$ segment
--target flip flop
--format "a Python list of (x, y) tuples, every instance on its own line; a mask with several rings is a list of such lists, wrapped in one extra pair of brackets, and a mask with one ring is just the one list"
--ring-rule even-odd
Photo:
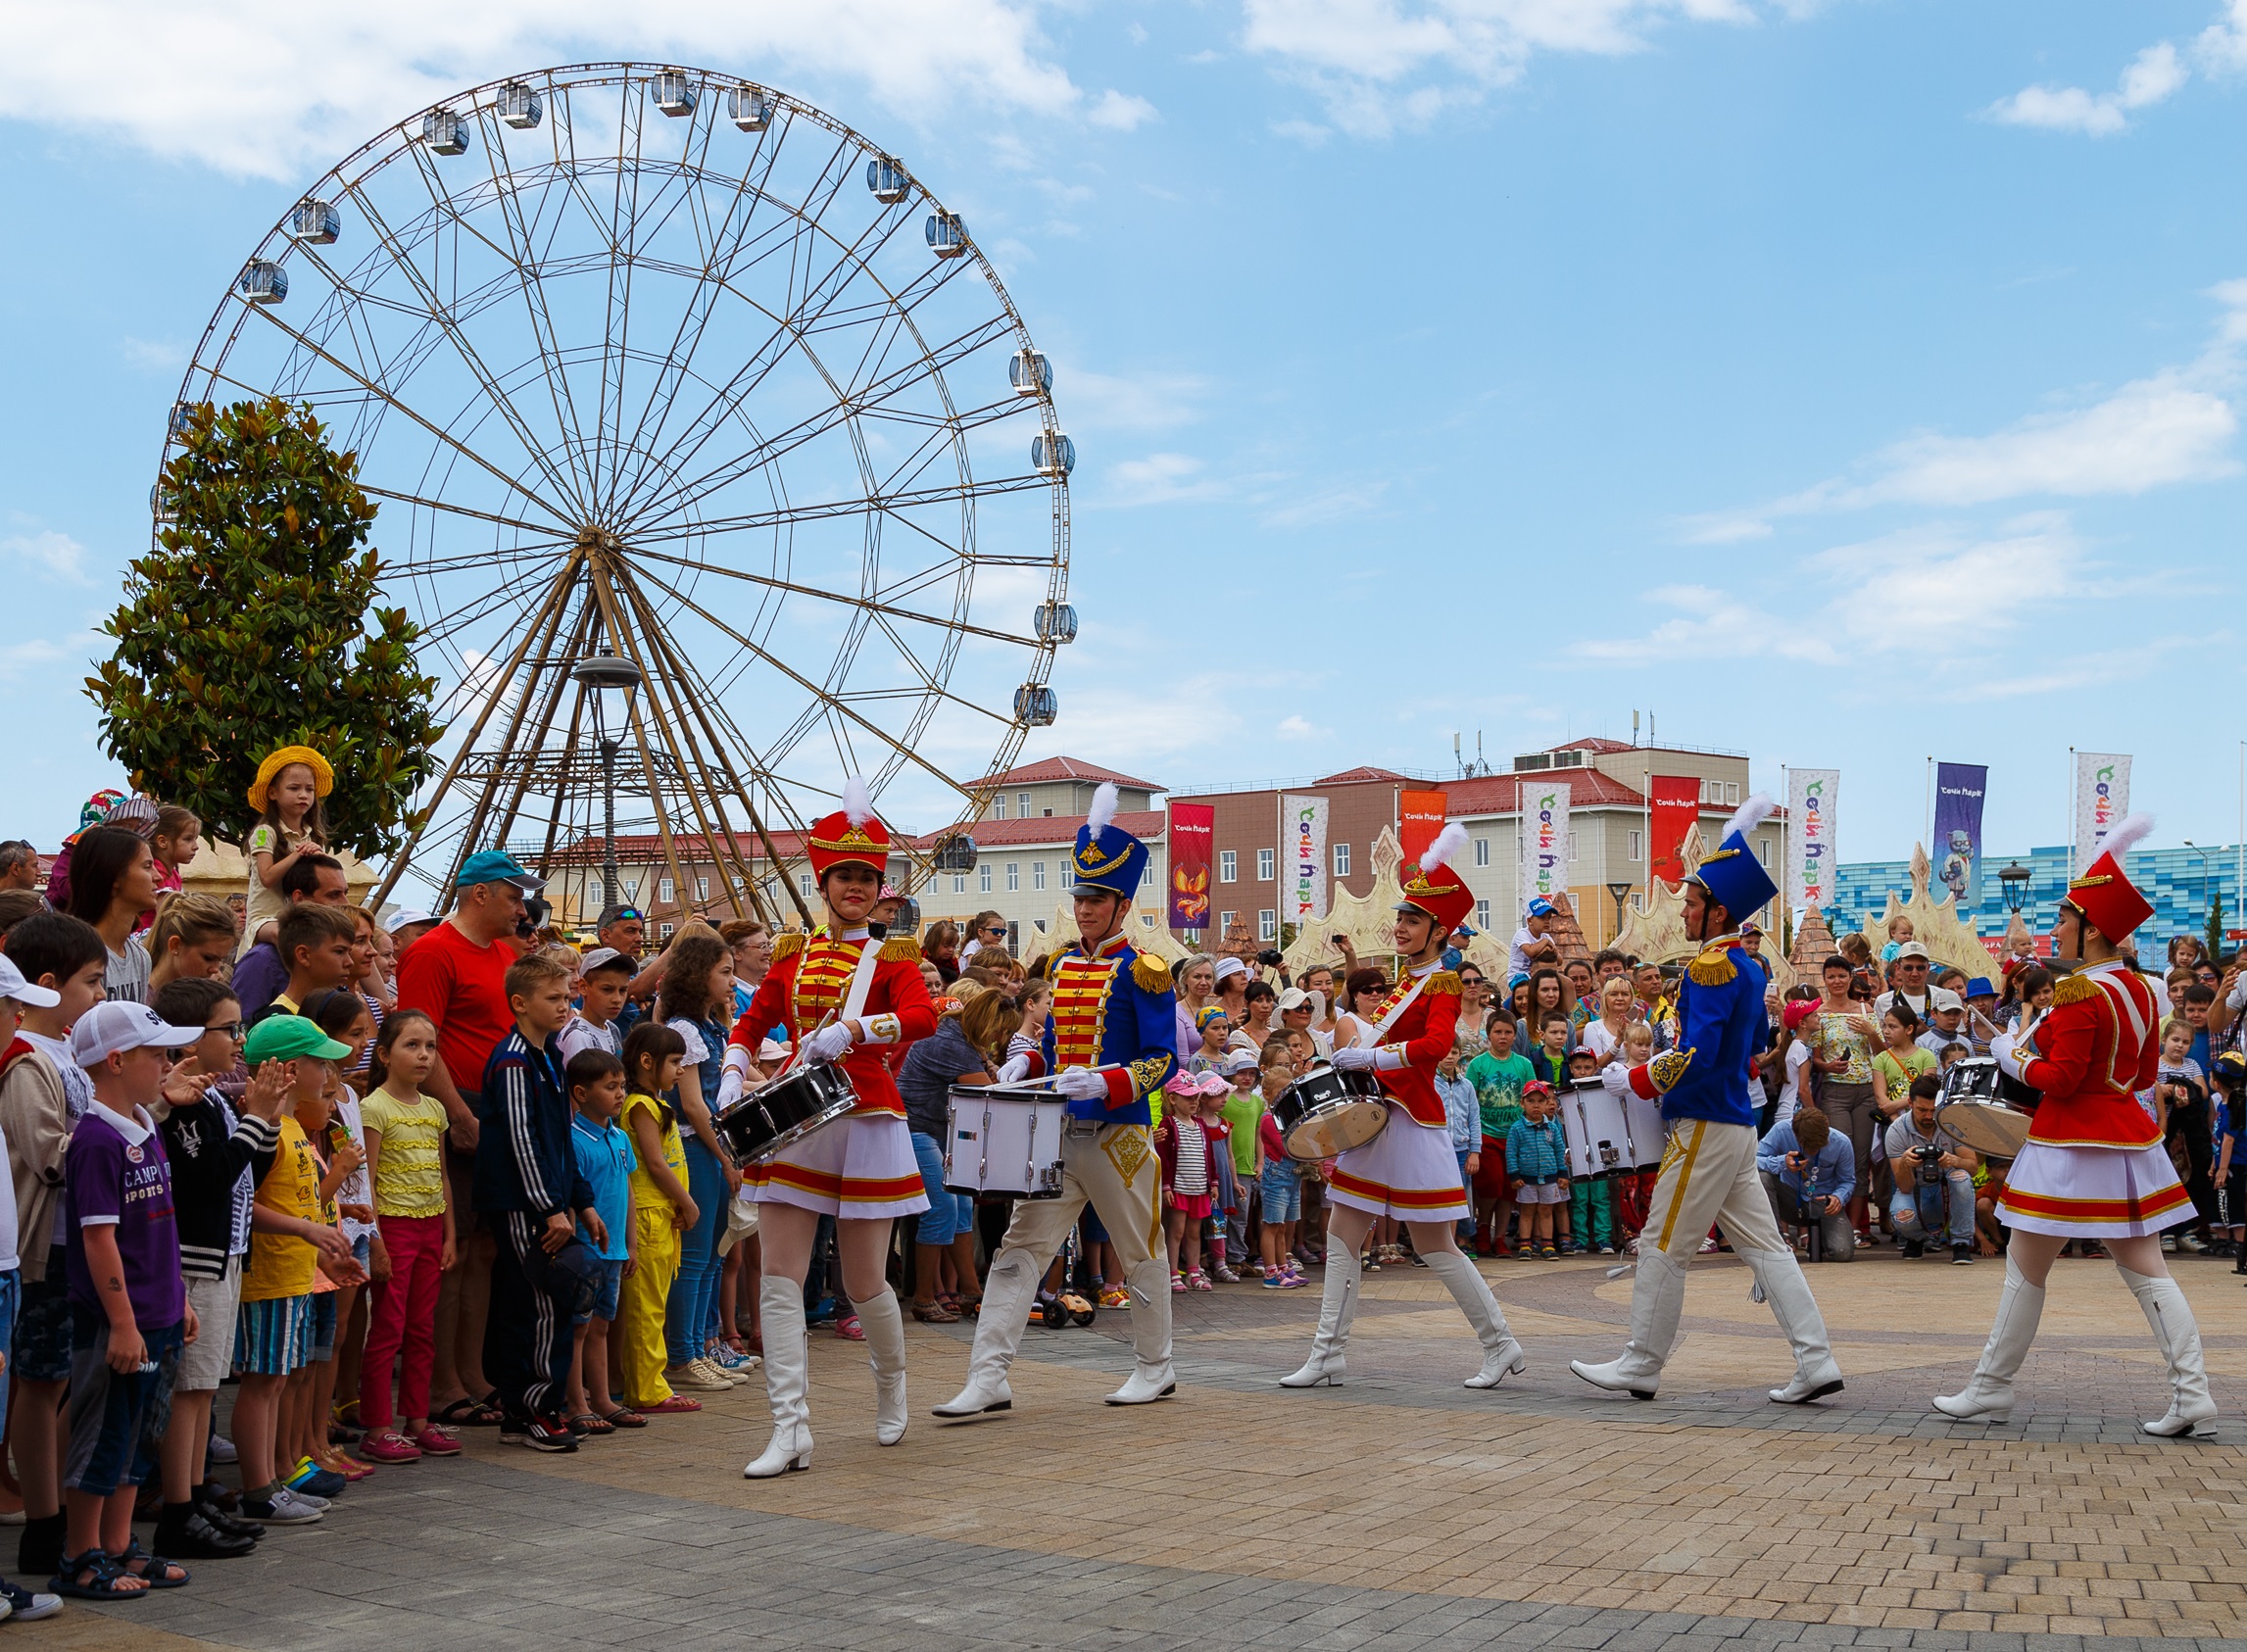
[(604, 1435), (615, 1433), (615, 1425), (609, 1419), (600, 1414), (589, 1411), (571, 1416), (566, 1420), (573, 1432), (578, 1432), (586, 1435)]
[(600, 1415), (612, 1429), (636, 1429), (648, 1427), (647, 1419), (631, 1408), (621, 1407)]
[(505, 1419), (495, 1402), (497, 1393), (484, 1399), (465, 1397), (453, 1401), (436, 1414), (432, 1421), (451, 1427), (498, 1427)]

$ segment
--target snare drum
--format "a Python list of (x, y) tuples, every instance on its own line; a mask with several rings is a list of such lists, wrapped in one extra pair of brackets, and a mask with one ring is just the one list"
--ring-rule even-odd
[(1316, 1162), (1370, 1143), (1387, 1127), (1389, 1112), (1388, 1095), (1372, 1073), (1327, 1067), (1313, 1070), (1288, 1087), (1270, 1109), (1291, 1160)]
[(1937, 1129), (1980, 1154), (2009, 1159), (2018, 1156), (2027, 1142), (2033, 1121), (2030, 1114), (2005, 1102), (2002, 1069), (1993, 1057), (1969, 1057), (1958, 1060), (1947, 1074), (1935, 1116)]
[(1655, 1171), (1660, 1168), (1666, 1148), (1669, 1131), (1658, 1100), (1648, 1099), (1632, 1092), (1621, 1098), (1624, 1105), (1632, 1161), (1639, 1172)]
[(1030, 1199), (1057, 1198), (1062, 1192), (1061, 1142), (1067, 1120), (1067, 1100), (1049, 1088), (958, 1085), (949, 1091), (944, 1182), (949, 1191), (969, 1194), (1001, 1194)]
[(1620, 1099), (1595, 1081), (1590, 1087), (1573, 1091), (1559, 1097), (1559, 1111), (1567, 1145), (1569, 1173), (1572, 1178), (1597, 1178), (1621, 1169), (1636, 1170), (1626, 1108)]
[(846, 1071), (838, 1064), (808, 1064), (796, 1067), (757, 1091), (744, 1095), (712, 1121), (712, 1129), (725, 1154), (738, 1170), (769, 1159), (820, 1128), (852, 1113), (858, 1100)]

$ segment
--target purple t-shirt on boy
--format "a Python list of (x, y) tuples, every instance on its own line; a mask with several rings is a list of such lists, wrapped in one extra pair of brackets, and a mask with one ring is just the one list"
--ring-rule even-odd
[(82, 1229), (97, 1225), (114, 1225), (128, 1298), (137, 1326), (145, 1332), (171, 1327), (184, 1320), (184, 1297), (170, 1168), (161, 1138), (143, 1110), (128, 1119), (96, 1102), (79, 1121), (70, 1140), (67, 1155), (68, 1270), (71, 1301), (103, 1314), (88, 1266)]

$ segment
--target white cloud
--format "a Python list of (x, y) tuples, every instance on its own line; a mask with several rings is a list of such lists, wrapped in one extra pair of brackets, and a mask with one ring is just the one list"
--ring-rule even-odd
[(186, 364), (188, 353), (184, 346), (173, 342), (146, 340), (125, 335), (119, 340), (120, 353), (128, 364), (137, 369), (148, 371), (176, 371)]
[[(600, 58), (683, 62), (775, 77), (831, 76), (865, 85), (868, 107), (928, 121), (969, 106), (1049, 118), (1079, 118), (1127, 131), (1154, 115), (1145, 100), (1112, 91), (1092, 98), (1060, 67), (1040, 27), (1041, 0), (802, 0), (790, 6), (742, 6), (730, 0), (662, 0), (624, 9), (596, 0), (399, 0), (374, 8), (318, 4), (256, 9), (225, 0), (74, 0), (71, 5), (9, 5), (7, 52), (0, 54), (0, 117), (117, 137), (161, 156), (198, 162), (231, 173), (285, 179), (326, 163), (417, 110), (465, 86), (530, 66)], [(87, 95), (87, 65), (99, 64), (101, 85), (130, 93)]]
[(0, 647), (0, 681), (14, 681), (26, 670), (54, 665), (66, 657), (65, 651), (53, 643), (42, 640), (31, 640)]
[(1299, 714), (1291, 714), (1276, 725), (1275, 732), (1281, 739), (1294, 740), (1326, 739), (1333, 737), (1331, 729), (1314, 725)]
[(2247, 73), (2247, 0), (2228, 0), (2222, 15), (2197, 37), (2194, 46), (2195, 55), (2209, 73), (2218, 74)]
[(84, 548), (70, 536), (49, 530), (13, 534), (0, 539), (0, 556), (32, 563), (56, 577), (78, 583), (86, 582), (83, 570)]
[(2127, 130), (2129, 113), (2163, 102), (2186, 82), (2189, 74), (2174, 47), (2167, 41), (2143, 49), (2124, 72), (2114, 92), (2094, 94), (2078, 87), (2031, 86), (1997, 102), (1986, 111), (1990, 119), (2006, 123), (2109, 136)]
[[(1398, 125), (1423, 125), (1443, 108), (1518, 78), (1529, 59), (1539, 51), (1615, 55), (1645, 49), (1649, 28), (1666, 21), (1753, 23), (1760, 14), (1748, 0), (1246, 0), (1242, 45), (1276, 60), (1286, 73), (1318, 91), (1335, 125), (1360, 135), (1381, 135)], [(1283, 122), (1283, 135), (1313, 142), (1319, 129), (1302, 122)], [(1783, 0), (1775, 8), (1784, 16), (1800, 13), (1802, 0)], [(1424, 77), (1438, 82), (1399, 91), (1404, 82)]]
[(1115, 376), (1062, 363), (1055, 364), (1054, 396), (1073, 429), (1155, 431), (1169, 429), (1197, 420), (1210, 383), (1197, 375), (1149, 371)]

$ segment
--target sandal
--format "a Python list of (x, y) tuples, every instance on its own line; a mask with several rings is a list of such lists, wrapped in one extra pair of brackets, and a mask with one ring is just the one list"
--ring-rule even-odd
[(862, 1342), (865, 1338), (858, 1315), (855, 1313), (836, 1319), (832, 1334), (836, 1338)]
[(640, 1429), (648, 1426), (647, 1419), (629, 1407), (618, 1407), (608, 1412), (599, 1414), (602, 1420), (612, 1429)]
[(464, 1397), (445, 1406), (430, 1420), (449, 1427), (499, 1427), (505, 1419), (498, 1405), (496, 1392), (482, 1399)]
[(128, 1575), (140, 1579), (151, 1589), (167, 1589), (184, 1586), (192, 1579), (189, 1571), (176, 1563), (144, 1550), (137, 1539), (132, 1539), (121, 1553), (110, 1558), (113, 1564)]
[(979, 1292), (971, 1296), (962, 1295), (955, 1298), (952, 1305), (956, 1313), (963, 1318), (974, 1318), (979, 1316), (983, 1298)]
[(117, 1564), (100, 1549), (92, 1549), (76, 1556), (64, 1555), (50, 1585), (56, 1592), (71, 1598), (100, 1601), (118, 1601), (142, 1598), (150, 1591), (146, 1579), (131, 1579), (141, 1586), (130, 1586)]
[(939, 1301), (927, 1303), (915, 1302), (911, 1304), (912, 1317), (919, 1322), (929, 1324), (953, 1324), (958, 1322), (960, 1316)]
[(637, 1404), (632, 1407), (634, 1411), (647, 1416), (700, 1412), (703, 1408), (701, 1402), (684, 1395), (673, 1393), (659, 1402), (649, 1404)]
[(594, 1412), (588, 1411), (570, 1416), (567, 1421), (572, 1432), (585, 1435), (606, 1435), (615, 1433), (615, 1425), (606, 1417)]

